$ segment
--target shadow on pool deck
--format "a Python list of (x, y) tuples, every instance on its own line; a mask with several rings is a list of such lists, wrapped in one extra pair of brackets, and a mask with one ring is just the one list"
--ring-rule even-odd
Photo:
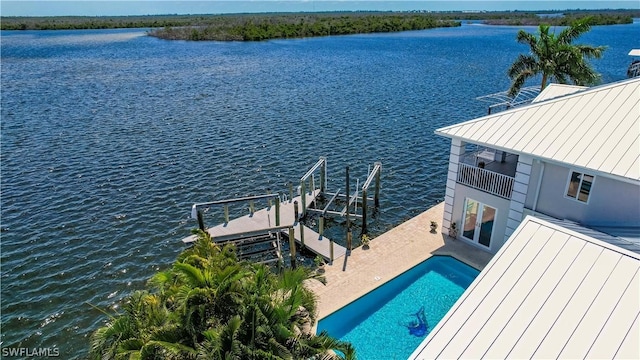
[(431, 233), (429, 224), (432, 220), (441, 225), (443, 215), (444, 203), (441, 203), (371, 240), (369, 249), (365, 250), (360, 247), (352, 250), (351, 255), (338, 259), (331, 265), (325, 265), (326, 286), (314, 280), (307, 283), (308, 287), (318, 296), (318, 319), (323, 318), (430, 257), (434, 255), (450, 255), (480, 270), (484, 268), (491, 259), (493, 255), (461, 241), (453, 239), (439, 232)]

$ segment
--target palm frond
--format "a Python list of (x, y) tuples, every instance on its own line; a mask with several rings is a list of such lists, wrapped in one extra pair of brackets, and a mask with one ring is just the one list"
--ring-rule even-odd
[(139, 352), (144, 345), (144, 341), (140, 339), (128, 339), (119, 343), (118, 348), (117, 346), (118, 352), (118, 353), (122, 353), (130, 351), (137, 351)]
[(90, 356), (93, 358), (109, 359), (114, 358), (118, 352), (118, 346), (123, 342), (136, 337), (136, 330), (130, 316), (124, 315), (117, 318), (105, 326), (98, 329), (92, 334), (90, 342)]
[(510, 67), (507, 73), (510, 78), (513, 79), (515, 78), (523, 72), (537, 71), (540, 68), (537, 61), (533, 56), (520, 54), (514, 63)]
[(168, 359), (185, 360), (196, 359), (198, 354), (196, 350), (190, 347), (181, 344), (162, 341), (150, 341), (140, 350), (141, 358), (146, 359)]
[(292, 352), (285, 346), (281, 343), (280, 343), (273, 338), (268, 339), (268, 346), (269, 354), (272, 354), (282, 359), (294, 359), (293, 356)]
[(607, 48), (607, 46), (595, 46), (587, 45), (577, 44), (573, 46), (578, 49), (581, 55), (586, 58), (591, 58), (600, 59)]
[(241, 326), (243, 322), (240, 316), (236, 316), (232, 317), (223, 329), (220, 335), (221, 353), (225, 354), (225, 357), (232, 355), (236, 355), (240, 354), (240, 348), (242, 345), (238, 340), (238, 333)]
[(537, 44), (538, 39), (536, 38), (534, 34), (528, 33), (523, 30), (519, 30), (516, 37), (518, 43), (529, 45), (530, 48), (535, 48)]
[(174, 269), (180, 278), (187, 284), (193, 287), (202, 287), (206, 286), (205, 278), (203, 272), (199, 269), (189, 264), (178, 262), (173, 265)]
[(569, 44), (571, 43), (583, 34), (587, 32), (591, 29), (591, 23), (594, 17), (585, 17), (575, 21), (569, 26), (563, 29), (558, 36), (558, 40), (560, 43)]

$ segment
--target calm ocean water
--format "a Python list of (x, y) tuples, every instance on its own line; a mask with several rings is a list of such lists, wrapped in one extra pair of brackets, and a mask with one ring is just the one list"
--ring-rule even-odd
[[(473, 98), (508, 88), (507, 67), (527, 47), (514, 42), (518, 28), (466, 25), (456, 28), (410, 32), (243, 43), (165, 41), (145, 36), (145, 29), (39, 32), (1, 32), (1, 274), (2, 346), (59, 347), (62, 358), (81, 358), (87, 352), (89, 334), (107, 319), (96, 307), (113, 311), (126, 294), (141, 287), (156, 270), (168, 266), (183, 248), (180, 241), (197, 224), (189, 218), (191, 203), (288, 189), (286, 183), (298, 179), (321, 155), (329, 158), (329, 190), (343, 186), (344, 166), (350, 165), (352, 182), (365, 180), (368, 164), (383, 161), (381, 210), (373, 231), (381, 232), (443, 200), (449, 142), (432, 134), (436, 128), (484, 115), (487, 105)], [(640, 22), (632, 25), (596, 27), (579, 42), (609, 46), (604, 58), (593, 63), (606, 82), (624, 79), (630, 59), (627, 52), (640, 46)]]

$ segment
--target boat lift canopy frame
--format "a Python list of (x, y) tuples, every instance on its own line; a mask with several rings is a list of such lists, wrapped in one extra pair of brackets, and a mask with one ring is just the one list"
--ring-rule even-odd
[(529, 103), (540, 93), (540, 86), (530, 86), (521, 88), (517, 95), (514, 97), (509, 96), (507, 91), (500, 92), (481, 96), (476, 98), (476, 100), (492, 103), (488, 109), (488, 114), (491, 114), (493, 108), (501, 106), (505, 106), (507, 109), (513, 107)]
[(320, 157), (316, 164), (311, 167), (300, 179), (301, 212), (301, 216), (304, 217), (306, 214), (307, 209), (306, 190), (306, 183), (309, 179), (309, 189), (312, 194), (315, 190), (315, 180), (314, 173), (320, 168), (320, 192), (322, 193), (326, 191), (327, 179), (327, 162), (326, 157)]
[[(350, 224), (350, 218), (362, 219), (362, 232), (364, 235), (367, 231), (367, 221), (368, 201), (373, 201), (376, 208), (379, 207), (380, 174), (382, 169), (382, 162), (375, 162), (372, 170), (370, 169), (368, 176), (361, 189), (362, 197), (359, 193), (359, 183), (356, 187), (355, 191), (351, 194), (349, 182), (349, 167), (346, 168), (346, 194), (342, 194), (339, 190), (334, 193), (326, 193), (326, 195), (330, 195), (331, 197), (323, 209), (309, 208), (305, 210), (320, 214), (319, 224), (320, 234), (323, 234), (324, 222), (327, 215), (335, 215), (347, 218), (347, 224)], [(329, 210), (330, 207), (337, 198), (345, 199), (347, 203), (341, 211), (335, 211)], [(373, 199), (367, 196), (367, 190), (375, 180), (375, 190)], [(318, 163), (303, 177), (306, 180), (315, 169), (317, 169)], [(362, 203), (361, 210), (361, 214), (358, 214), (358, 203)], [(355, 204), (354, 213), (350, 212), (350, 208)], [(324, 179), (326, 182), (326, 175)]]

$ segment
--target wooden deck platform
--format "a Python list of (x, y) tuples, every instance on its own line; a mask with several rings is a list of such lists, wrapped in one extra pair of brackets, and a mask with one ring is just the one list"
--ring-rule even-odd
[[(275, 226), (275, 204), (274, 206), (256, 211), (253, 215), (247, 215), (207, 229), (208, 233), (214, 238), (218, 236), (237, 234), (252, 231), (269, 228)], [(326, 259), (330, 259), (330, 246), (331, 240), (325, 237), (321, 237), (316, 231), (303, 225), (305, 248), (317, 254), (322, 256)], [(297, 201), (300, 207), (301, 201), (301, 197), (299, 196), (280, 204), (280, 225), (289, 225), (294, 224), (294, 201)], [(343, 256), (346, 254), (346, 248), (340, 245), (334, 243), (333, 248), (334, 260)], [(296, 243), (301, 244), (300, 225), (296, 223), (294, 227), (294, 235)], [(311, 204), (319, 193), (319, 190), (315, 190), (312, 194), (308, 193), (306, 198), (307, 204)], [(182, 240), (186, 244), (190, 243), (196, 240), (196, 236), (192, 235)]]

